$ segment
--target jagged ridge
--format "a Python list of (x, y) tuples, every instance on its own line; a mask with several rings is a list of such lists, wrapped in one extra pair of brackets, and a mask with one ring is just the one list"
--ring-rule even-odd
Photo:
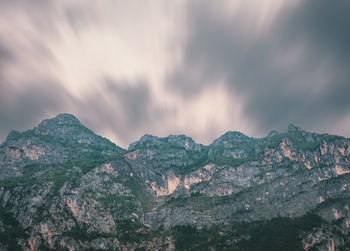
[(306, 132), (290, 124), (286, 133), (271, 132), (266, 138), (251, 138), (239, 132), (227, 132), (208, 146), (195, 143), (191, 138), (183, 135), (173, 135), (163, 138), (146, 135), (125, 150), (97, 135), (83, 125), (73, 115), (63, 114), (52, 119), (44, 121), (32, 130), (21, 133), (12, 131), (0, 148), (0, 216), (0, 249), (8, 250), (19, 249), (68, 249), (75, 250), (98, 249), (112, 250), (119, 249), (186, 249), (275, 250), (344, 249), (348, 246), (350, 223), (350, 199), (348, 186), (350, 177), (350, 140), (339, 136)]

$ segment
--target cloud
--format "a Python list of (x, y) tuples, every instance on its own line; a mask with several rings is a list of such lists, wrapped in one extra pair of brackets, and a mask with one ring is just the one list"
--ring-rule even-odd
[[(168, 87), (186, 99), (194, 99), (207, 88), (211, 87), (224, 80), (228, 91), (240, 96), (243, 100), (243, 115), (253, 120), (256, 125), (256, 133), (260, 134), (272, 128), (283, 129), (290, 121), (312, 130), (319, 130), (330, 131), (334, 121), (338, 121), (350, 113), (350, 100), (348, 96), (350, 89), (349, 61), (350, 57), (347, 47), (350, 41), (350, 18), (347, 12), (349, 8), (349, 2), (341, 1), (336, 4), (323, 1), (301, 1), (291, 6), (283, 6), (279, 9), (272, 22), (262, 27), (259, 16), (254, 17), (253, 0), (252, 4), (240, 4), (239, 11), (227, 13), (228, 3), (221, 5), (208, 2), (196, 2), (188, 7), (188, 40), (184, 47), (183, 61), (170, 77)], [(341, 132), (350, 135), (350, 131)]]
[[(55, 62), (45, 43), (45, 36), (41, 35), (43, 39), (36, 35), (37, 30), (42, 30), (42, 34), (45, 34), (45, 26), (50, 32), (54, 29), (47, 28), (47, 25), (51, 25), (50, 19), (43, 23), (44, 16), (49, 14), (46, 10), (50, 9), (45, 1), (34, 1), (31, 5), (26, 1), (0, 1), (0, 7), (2, 10), (2, 16), (6, 23), (0, 22), (0, 118), (1, 122), (0, 131), (0, 141), (3, 141), (9, 132), (13, 129), (23, 131), (31, 128), (45, 118), (49, 117), (62, 111), (71, 98), (70, 94), (61, 86), (59, 81), (53, 76), (49, 70), (50, 62)], [(9, 22), (15, 17), (20, 17), (17, 22)], [(28, 12), (24, 17), (21, 13), (22, 9)], [(27, 24), (26, 30), (22, 25)], [(31, 22), (26, 23), (29, 19)]]
[(145, 80), (141, 80), (132, 82), (128, 81), (116, 80), (109, 77), (104, 77), (104, 81), (100, 83), (100, 88), (84, 99), (77, 102), (75, 108), (76, 113), (81, 115), (78, 117), (88, 126), (92, 128), (97, 132), (113, 140), (118, 144), (127, 147), (129, 143), (136, 140), (148, 131), (152, 131), (156, 129), (158, 123), (162, 123), (162, 120), (171, 115), (171, 111), (165, 109), (160, 107), (153, 101), (149, 83)]
[(0, 63), (1, 111), (0, 118), (2, 122), (0, 128), (0, 139), (3, 140), (11, 129), (23, 130), (31, 128), (42, 120), (62, 112), (73, 113), (89, 127), (98, 133), (107, 136), (121, 145), (125, 146), (137, 137), (141, 137), (147, 131), (154, 131), (158, 126), (155, 120), (161, 121), (164, 116), (165, 107), (155, 103), (154, 92), (158, 89), (170, 55), (165, 53), (171, 30), (167, 18), (174, 15), (163, 12), (166, 5), (141, 3), (142, 9), (136, 2), (106, 1), (64, 1), (57, 2), (37, 1), (31, 2), (20, 0), (14, 1), (0, 1), (4, 23), (0, 21)]
[(162, 136), (184, 133), (203, 143), (207, 144), (227, 130), (238, 130), (254, 136), (261, 136), (271, 129), (285, 130), (287, 124), (292, 122), (308, 130), (330, 132), (350, 136), (349, 121), (350, 114), (349, 55), (347, 48), (350, 41), (348, 8), (350, 4), (342, 0), (336, 4), (325, 1), (277, 1), (272, 0), (232, 1), (144, 1), (118, 1), (64, 0), (55, 2), (40, 0), (30, 2), (23, 0), (2, 0), (0, 4), (2, 19), (0, 23), (0, 139), (4, 139), (11, 129), (24, 130), (33, 127), (42, 120), (64, 112), (73, 113), (91, 129), (125, 147), (146, 133)]
[(11, 52), (7, 47), (7, 46), (2, 43), (0, 38), (0, 68), (1, 66), (0, 71), (2, 71), (2, 66), (6, 65), (8, 62), (13, 60), (14, 59), (14, 55)]
[(33, 83), (29, 84), (25, 87), (19, 89), (12, 85), (0, 80), (1, 81), (0, 88), (1, 86), (0, 99), (0, 115), (1, 121), (0, 134), (2, 137), (1, 142), (12, 129), (23, 131), (31, 128), (39, 123), (43, 118), (47, 118), (64, 111), (66, 102), (70, 100), (70, 95), (56, 83)]

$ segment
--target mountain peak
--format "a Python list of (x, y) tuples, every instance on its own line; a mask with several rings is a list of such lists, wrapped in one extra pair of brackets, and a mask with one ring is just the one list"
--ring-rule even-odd
[(66, 113), (62, 113), (51, 119), (43, 120), (38, 126), (33, 129), (34, 133), (40, 135), (47, 135), (58, 139), (80, 143), (90, 144), (94, 145), (98, 145), (102, 144), (103, 145), (107, 144), (108, 145), (113, 144), (108, 140), (102, 138), (102, 137), (98, 136), (92, 131), (83, 125), (74, 115)]
[(164, 144), (166, 144), (179, 147), (183, 147), (187, 150), (191, 150), (196, 149), (199, 147), (192, 139), (193, 138), (187, 137), (188, 136), (182, 134), (180, 135), (170, 135), (166, 137), (159, 138), (159, 137), (148, 134), (146, 134), (140, 138), (141, 139), (129, 145), (129, 150), (133, 150), (141, 146), (144, 147), (155, 147)]
[(12, 130), (8, 135), (6, 139), (6, 141), (8, 141), (16, 139), (21, 136), (21, 133), (15, 130)]
[(160, 138), (158, 137), (150, 134), (146, 134), (142, 136), (139, 141), (140, 143), (148, 141), (157, 140)]
[(301, 128), (294, 125), (290, 123), (288, 126), (288, 132), (296, 132), (301, 131)]
[(224, 140), (240, 141), (244, 141), (250, 138), (250, 137), (238, 131), (229, 131), (227, 132), (220, 137), (218, 138)]
[(62, 113), (64, 114), (60, 114), (53, 118), (44, 120), (40, 123), (38, 127), (48, 125), (60, 124), (73, 125), (82, 125), (81, 123), (74, 115), (66, 113)]
[(159, 145), (160, 143), (160, 139), (159, 137), (148, 134), (145, 134), (137, 141), (130, 144), (128, 149), (131, 150), (135, 149), (136, 148), (141, 145), (149, 146), (153, 145)]
[(76, 135), (77, 131), (83, 129), (88, 129), (82, 125), (78, 119), (73, 115), (65, 113), (64, 114), (60, 114), (55, 117), (51, 119), (47, 119), (42, 121), (38, 126), (34, 128), (34, 133), (39, 134), (48, 135), (60, 138), (64, 138), (69, 139), (70, 136)]
[(272, 130), (268, 133), (267, 137), (272, 137), (278, 134), (278, 131), (276, 130)]
[(182, 134), (180, 135), (172, 135), (172, 134), (168, 136), (167, 139), (168, 143), (177, 143), (181, 141), (189, 141), (193, 142), (192, 138), (191, 138), (187, 136)]
[(195, 143), (192, 138), (189, 137), (185, 135), (181, 134), (182, 135), (169, 135), (167, 138), (168, 143), (182, 147), (186, 149), (187, 150), (197, 150), (201, 149), (201, 148), (200, 144)]
[(62, 121), (70, 121), (81, 122), (72, 114), (67, 113), (64, 113), (57, 115), (54, 119)]
[(236, 131), (229, 131), (227, 132), (218, 138), (213, 141), (212, 145), (215, 146), (216, 146), (227, 143), (227, 142), (236, 143), (248, 142), (252, 141), (252, 138), (240, 132)]
[[(315, 250), (328, 250), (331, 244), (334, 250), (345, 250), (349, 236), (349, 205), (350, 155), (349, 150), (350, 140), (330, 135), (305, 132), (292, 125), (288, 126), (291, 133), (282, 133), (270, 138), (253, 138), (238, 132), (227, 132), (208, 146), (197, 144), (187, 135), (170, 135), (166, 137), (158, 137), (146, 134), (130, 146), (131, 151), (124, 151), (85, 127), (71, 114), (60, 114), (54, 118), (44, 121), (34, 129), (21, 133), (12, 130), (6, 143), (0, 146), (0, 238), (0, 250), (29, 249), (34, 247), (57, 250), (72, 247), (76, 250), (88, 250), (103, 247), (108, 250), (141, 249), (209, 249), (251, 250), (266, 249), (266, 239), (270, 240), (269, 247), (276, 250), (290, 249), (295, 250), (305, 247)], [(193, 242), (185, 239), (188, 233), (194, 233)], [(266, 234), (261, 235), (260, 229), (266, 229)]]

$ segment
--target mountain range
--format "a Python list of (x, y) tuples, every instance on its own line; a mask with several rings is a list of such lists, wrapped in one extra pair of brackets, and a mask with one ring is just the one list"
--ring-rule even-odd
[(97, 135), (71, 114), (61, 114), (54, 118), (42, 121), (36, 128), (24, 132), (12, 131), (0, 146), (0, 250), (350, 250), (350, 139), (339, 136), (308, 132), (290, 124), (286, 132), (271, 131), (266, 137), (260, 138), (249, 137), (239, 132), (227, 132), (209, 145), (198, 144), (185, 135), (172, 135), (162, 138), (146, 134), (126, 149), (121, 148), (107, 139)]

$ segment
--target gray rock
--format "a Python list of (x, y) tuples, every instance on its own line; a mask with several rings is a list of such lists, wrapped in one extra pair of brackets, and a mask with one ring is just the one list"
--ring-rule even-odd
[[(43, 122), (34, 129), (23, 133), (12, 131), (0, 148), (0, 235), (10, 237), (0, 239), (0, 250), (20, 249), (25, 250), (58, 249), (81, 250), (133, 250), (137, 249), (156, 250), (173, 250), (187, 244), (188, 248), (216, 250), (221, 249), (240, 250), (241, 244), (256, 241), (249, 230), (269, 222), (271, 227), (282, 219), (299, 223), (297, 237), (301, 238), (300, 246), (307, 250), (342, 250), (349, 245), (350, 229), (350, 140), (342, 137), (306, 132), (290, 124), (287, 133), (272, 132), (266, 138), (252, 138), (238, 132), (227, 132), (208, 146), (195, 143), (192, 139), (183, 135), (173, 135), (163, 138), (147, 135), (130, 145), (129, 150), (125, 151), (86, 128), (73, 115), (63, 114)], [(195, 231), (193, 243), (180, 243), (187, 231)], [(308, 229), (297, 221), (303, 217), (313, 220), (314, 227)], [(245, 230), (241, 233), (234, 230), (245, 225)]]

